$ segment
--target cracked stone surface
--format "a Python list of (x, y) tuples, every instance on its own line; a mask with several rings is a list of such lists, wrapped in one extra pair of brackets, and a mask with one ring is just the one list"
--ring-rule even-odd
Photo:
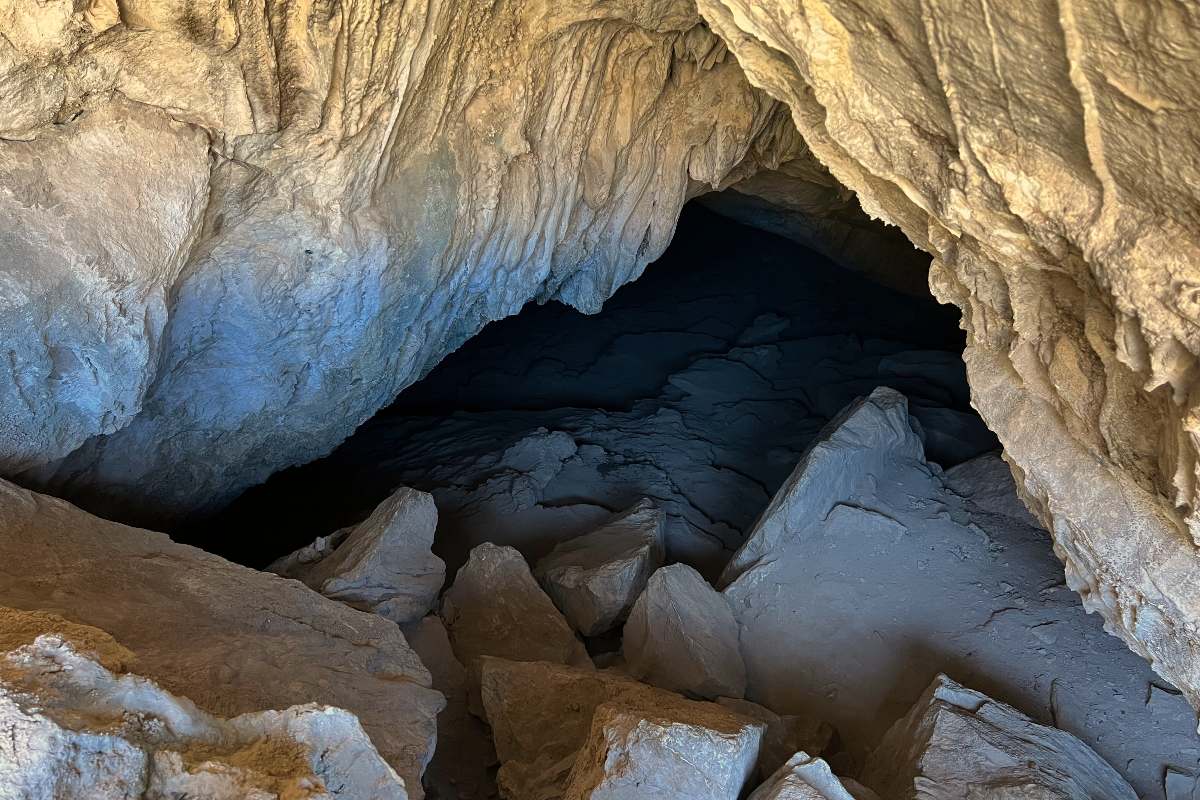
[(595, 531), (562, 542), (537, 563), (534, 573), (569, 623), (583, 636), (596, 636), (607, 632), (625, 619), (653, 573), (662, 565), (665, 547), (663, 539), (664, 512), (652, 501), (644, 499), (633, 506), (614, 516)]
[(71, 622), (103, 630), (131, 654), (137, 673), (173, 695), (187, 698), (207, 713), (223, 718), (314, 702), (347, 710), (357, 717), (379, 753), (404, 780), (411, 798), (423, 797), (420, 777), (433, 752), (437, 712), (445, 705), (442, 696), (431, 688), (431, 677), (394, 623), (327, 599), (299, 583), (242, 567), (191, 547), (171, 542), (165, 535), (98, 519), (60, 500), (0, 483), (0, 606), (57, 615)]
[(269, 565), (267, 570), (286, 577), (295, 578), (331, 598), (402, 624), (419, 620), (433, 608), (445, 578), (445, 563), (431, 552), (437, 525), (437, 511), (432, 495), (402, 486), (376, 508), (369, 517), (358, 525), (318, 539), (312, 544)]
[(886, 798), (948, 800), (967, 797), (994, 798), (1073, 798), (1095, 800), (1133, 800), (1138, 796), (1116, 771), (1083, 743), (1068, 733), (1038, 724), (1015, 709), (961, 685), (944, 675), (938, 675), (910, 712), (890, 730), (868, 761), (862, 780)]
[(849, 786), (833, 774), (828, 764), (821, 759), (804, 752), (796, 752), (750, 795), (748, 800), (878, 800), (878, 795), (852, 781)]
[(226, 720), (207, 713), (185, 698), (175, 696), (148, 679), (122, 671), (114, 672), (86, 651), (107, 633), (72, 623), (64, 635), (51, 615), (5, 611), (5, 621), (46, 629), (30, 643), (0, 654), (0, 723), (8, 733), (0, 750), (0, 796), (17, 800), (120, 800), (133, 797), (200, 797), (216, 800), (287, 797), (299, 800), (408, 800), (404, 780), (382, 759), (354, 715), (341, 709), (312, 704), (246, 713)]
[(746, 672), (739, 646), (738, 624), (724, 596), (718, 592), (694, 569), (684, 564), (672, 564), (656, 571), (635, 603), (623, 630), (622, 651), (627, 671), (633, 676), (654, 685), (691, 696), (712, 699), (719, 697), (743, 698), (746, 687)]

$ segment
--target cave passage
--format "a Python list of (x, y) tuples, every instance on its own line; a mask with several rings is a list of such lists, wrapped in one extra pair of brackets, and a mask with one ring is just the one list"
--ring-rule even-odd
[[(716, 585), (737, 616), (737, 637), (746, 673), (745, 697), (780, 713), (829, 722), (838, 733), (824, 757), (851, 776), (884, 733), (941, 671), (1080, 738), (1119, 770), (1144, 797), (1164, 797), (1165, 781), (1200, 772), (1194, 716), (1185, 700), (1082, 608), (1051, 549), (1049, 536), (1019, 502), (996, 440), (970, 406), (957, 312), (922, 293), (886, 288), (791, 241), (742, 225), (694, 204), (686, 208), (669, 251), (591, 317), (556, 303), (528, 306), (517, 316), (493, 323), (362, 427), (327, 459), (283, 472), (244, 495), (217, 519), (176, 534), (256, 568), (364, 518), (400, 485), (432, 493), (439, 517), (433, 551), (445, 561), (447, 588), (478, 544), (513, 545), (532, 567), (558, 543), (602, 526), (611, 515), (648, 498), (665, 512), (666, 561), (690, 564)], [(721, 575), (774, 496), (788, 497), (786, 482), (814, 440), (827, 441), (841, 431), (840, 455), (813, 480), (846, 486), (827, 512), (798, 507), (814, 528), (791, 544), (779, 545), (740, 575)], [(464, 712), (439, 721), (440, 744), (425, 779), (430, 797), (486, 797), (494, 790), (488, 731)], [(875, 428), (839, 413), (858, 398), (904, 403), (881, 386), (901, 392), (908, 405)], [(599, 665), (627, 656), (629, 632), (618, 628), (584, 641)], [(408, 626), (418, 650), (429, 654), (428, 628)], [(911, 264), (913, 253), (880, 248), (880, 259)]]
[[(671, 246), (640, 278), (619, 290), (598, 315), (585, 315), (558, 303), (529, 304), (518, 316), (492, 323), (362, 427), (327, 459), (286, 471), (245, 494), (216, 522), (182, 534), (196, 544), (257, 567), (340, 526), (357, 522), (399, 483), (436, 493), (442, 518), (437, 547), (453, 572), (472, 546), (486, 540), (515, 545), (532, 558), (604, 516), (649, 495), (668, 510), (670, 555), (715, 576), (818, 431), (849, 402), (883, 384), (904, 392), (924, 432), (928, 457), (946, 468), (999, 446), (970, 406), (956, 308), (938, 305), (930, 295), (895, 292), (783, 238), (736, 223), (694, 203), (686, 206)], [(895, 254), (897, 261), (912, 262), (911, 246), (900, 237), (880, 238), (910, 250)], [(493, 481), (496, 495), (485, 501), (486, 487), (467, 484)], [(472, 524), (479, 512), (488, 517), (487, 531)]]

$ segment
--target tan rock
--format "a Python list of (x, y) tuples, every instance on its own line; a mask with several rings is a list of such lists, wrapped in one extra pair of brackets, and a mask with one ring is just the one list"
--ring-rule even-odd
[(716, 700), (718, 704), (738, 714), (761, 722), (765, 727), (757, 765), (759, 778), (764, 781), (801, 751), (814, 757), (824, 752), (829, 746), (835, 732), (831, 725), (808, 716), (794, 715), (780, 715), (765, 707), (743, 699), (721, 697)]
[(846, 783), (835, 776), (827, 763), (804, 752), (797, 752), (783, 764), (761, 785), (751, 794), (748, 800), (879, 800), (873, 792), (852, 782)]

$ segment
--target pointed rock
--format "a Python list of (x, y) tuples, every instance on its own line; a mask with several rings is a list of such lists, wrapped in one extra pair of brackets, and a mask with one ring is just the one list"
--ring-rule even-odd
[(859, 482), (892, 473), (896, 462), (917, 463), (926, 469), (922, 441), (910, 422), (906, 397), (892, 389), (880, 386), (867, 397), (851, 404), (823, 429), (761, 516), (722, 574), (719, 585), (727, 586), (757, 561), (803, 535), (809, 527), (824, 520), (836, 506), (855, 494)]
[(4, 748), (0, 749), (0, 796), (30, 800), (120, 800), (133, 797), (201, 797), (216, 800), (287, 797), (299, 800), (408, 800), (404, 781), (382, 758), (351, 712), (312, 703), (279, 711), (258, 711), (223, 720), (141, 676), (114, 674), (99, 661), (79, 652), (70, 640), (85, 626), (75, 626), (64, 636), (46, 632), (30, 643), (0, 656), (0, 727), (6, 731)]
[(895, 723), (868, 760), (861, 780), (888, 799), (1014, 798), (1080, 800), (1134, 800), (1136, 794), (1114, 769), (1076, 737), (1058, 729), (1038, 724), (1017, 710), (961, 685), (940, 674), (906, 716)]
[(652, 500), (645, 499), (615, 516), (595, 531), (560, 543), (552, 552), (538, 562), (535, 573), (542, 585), (574, 629), (586, 636), (595, 636), (605, 633), (627, 617), (634, 603), (645, 587), (650, 575), (661, 566), (664, 556), (663, 532), (664, 514)]
[(687, 565), (674, 564), (656, 571), (635, 604), (624, 629), (623, 651), (630, 674), (657, 686), (704, 698), (728, 697), (741, 698), (745, 693), (746, 673), (739, 647), (738, 625), (726, 600), (697, 572)]
[(584, 647), (553, 603), (538, 585), (522, 555), (514, 548), (486, 543), (474, 548), (443, 598), (442, 617), (449, 632), (454, 651), (461, 662), (470, 670), (481, 656), (493, 656), (518, 661), (545, 661), (591, 667), (592, 663)]
[(844, 782), (833, 774), (828, 764), (823, 760), (798, 751), (782, 765), (760, 786), (750, 796), (747, 800), (879, 800), (873, 792), (851, 781)]
[(376, 507), (369, 517), (359, 525), (341, 530), (271, 564), (268, 570), (284, 576), (298, 579), (326, 596), (401, 623), (417, 621), (431, 610), (445, 580), (445, 563), (431, 552), (437, 525), (437, 512), (432, 495), (402, 486)]
[[(587, 788), (598, 788), (611, 767), (620, 767), (620, 752), (631, 757), (625, 765), (633, 775), (658, 768), (658, 775), (678, 781), (679, 757), (687, 756), (697, 763), (711, 758), (721, 762), (699, 768), (723, 785), (737, 783), (738, 790), (752, 770), (761, 739), (763, 725), (712, 703), (693, 701), (641, 683), (619, 673), (581, 669), (543, 662), (517, 662), (485, 657), (481, 661), (481, 696), (502, 765), (498, 777), (502, 795), (510, 800), (545, 800), (579, 796)], [(674, 742), (646, 742), (644, 748), (631, 737), (639, 730), (649, 738), (676, 736)], [(632, 789), (622, 797), (709, 797), (704, 793), (689, 795), (638, 794)], [(675, 748), (683, 741), (698, 745), (689, 755)], [(659, 780), (642, 786), (647, 793)], [(611, 794), (591, 794), (595, 798), (619, 796)], [(601, 752), (610, 752), (612, 758), (601, 760)], [(638, 728), (636, 719), (648, 721)]]
[(758, 761), (758, 775), (764, 781), (796, 754), (801, 752), (818, 755), (827, 750), (835, 730), (827, 723), (810, 717), (791, 715), (780, 715), (765, 707), (747, 700), (719, 697), (716, 702), (734, 712), (763, 723), (765, 728), (763, 741)]

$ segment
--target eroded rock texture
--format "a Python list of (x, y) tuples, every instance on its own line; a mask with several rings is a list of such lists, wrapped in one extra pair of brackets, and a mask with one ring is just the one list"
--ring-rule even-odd
[(700, 11), (737, 57), (750, 80), (787, 104), (809, 148), (872, 214), (900, 226), (911, 240), (935, 256), (930, 283), (937, 295), (962, 307), (969, 340), (966, 354), (975, 405), (1003, 443), (1023, 495), (1054, 537), (1071, 585), (1132, 648), (1200, 704), (1200, 598), (1194, 543), (1200, 539), (1196, 486), (1200, 423), (1196, 362), (1200, 341), (1196, 290), (1200, 249), (1197, 196), (1200, 155), (1194, 136), (1200, 14), (1194, 6), (1165, 1), (1133, 4), (1104, 0), (1017, 4), (922, 2), (910, 0), (865, 4), (841, 0), (699, 0)]

